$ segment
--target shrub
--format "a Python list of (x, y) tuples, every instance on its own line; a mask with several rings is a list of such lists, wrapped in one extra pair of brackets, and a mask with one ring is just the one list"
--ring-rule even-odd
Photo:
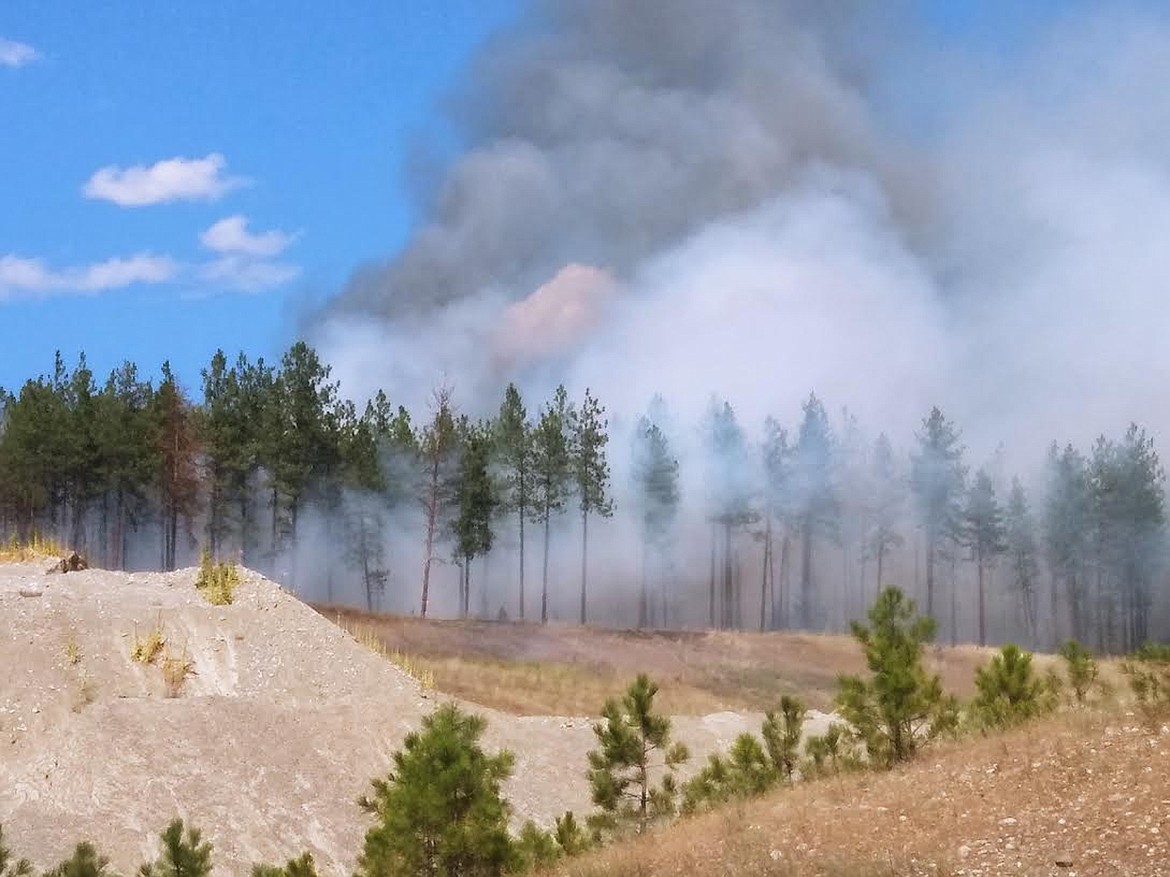
[[(675, 779), (676, 768), (690, 757), (684, 744), (670, 742), (670, 719), (654, 712), (654, 700), (659, 688), (644, 674), (640, 674), (621, 700), (610, 699), (602, 710), (603, 721), (592, 727), (600, 747), (588, 754), (592, 801), (600, 809), (589, 821), (597, 832), (614, 831), (630, 826), (640, 833), (652, 821), (675, 813), (678, 790)], [(650, 777), (655, 770), (661, 770), (663, 774), (660, 784), (655, 785)]]
[(958, 712), (955, 697), (943, 693), (939, 675), (928, 675), (922, 663), (925, 644), (933, 639), (935, 627), (934, 619), (916, 616), (914, 603), (906, 598), (898, 588), (886, 587), (868, 612), (870, 627), (855, 621), (851, 626), (854, 637), (863, 645), (871, 678), (843, 675), (839, 679), (838, 707), (856, 739), (863, 744), (871, 764), (887, 767), (913, 758), (922, 743), (956, 726)]
[(205, 548), (201, 553), (200, 567), (195, 586), (212, 605), (230, 605), (234, 599), (235, 590), (240, 584), (239, 572), (235, 564), (214, 562), (209, 552)]
[(1057, 705), (1059, 679), (1053, 675), (1044, 680), (1037, 676), (1032, 667), (1032, 654), (1013, 644), (1007, 644), (983, 667), (977, 669), (975, 682), (978, 692), (971, 705), (971, 718), (976, 725), (983, 728), (1001, 728), (1013, 726), (1055, 709)]
[(78, 844), (71, 857), (45, 873), (44, 877), (109, 877), (113, 874), (109, 869), (109, 858), (99, 855), (93, 844), (87, 841)]
[(2, 825), (0, 825), (0, 877), (31, 877), (33, 870), (31, 863), (24, 858), (13, 862), (11, 852), (6, 844)]
[(508, 829), (509, 807), (500, 795), (500, 786), (512, 773), (514, 758), (507, 750), (489, 757), (478, 744), (487, 724), (482, 717), (467, 714), (448, 703), (424, 719), (422, 729), (407, 735), (402, 749), (394, 753), (392, 769), (385, 779), (374, 779), (372, 795), (360, 798), (359, 805), (379, 821), (367, 832), (356, 872), (364, 877), (413, 877), (420, 874), (448, 877), (459, 875), (499, 875), (515, 863), (516, 855)]
[(555, 820), (554, 835), (557, 843), (565, 855), (572, 856), (577, 855), (589, 849), (592, 845), (592, 838), (585, 832), (572, 811), (567, 811)]
[(858, 756), (851, 741), (848, 729), (839, 723), (830, 723), (823, 735), (808, 738), (805, 745), (805, 752), (808, 759), (804, 769), (805, 774), (810, 777), (837, 774), (843, 771), (860, 769), (862, 761)]
[(305, 851), (299, 858), (290, 860), (283, 866), (277, 866), (261, 864), (254, 865), (251, 871), (251, 877), (317, 877), (317, 873), (311, 853)]
[(530, 820), (525, 822), (515, 842), (516, 860), (514, 868), (521, 871), (529, 871), (545, 868), (555, 863), (565, 853), (557, 842), (555, 834), (543, 830)]
[(189, 676), (194, 674), (194, 665), (185, 652), (180, 655), (168, 654), (164, 656), (161, 666), (165, 696), (169, 698), (178, 698), (181, 694), (186, 680)]
[(802, 737), (807, 708), (800, 699), (789, 695), (781, 696), (779, 716), (774, 712), (766, 713), (762, 733), (766, 749), (774, 767), (785, 780), (792, 781), (798, 762), (798, 751)]
[(1122, 665), (1122, 671), (1129, 679), (1130, 686), (1142, 711), (1150, 718), (1159, 717), (1170, 708), (1170, 645), (1155, 645), (1147, 644)]
[(1078, 704), (1083, 704), (1086, 700), (1088, 693), (1098, 680), (1099, 670), (1097, 663), (1091, 652), (1075, 640), (1068, 640), (1061, 648), (1059, 653), (1064, 660), (1069, 682)]
[(142, 865), (138, 872), (138, 877), (209, 877), (211, 870), (212, 845), (202, 841), (201, 831), (194, 827), (184, 828), (183, 819), (174, 819), (160, 835), (162, 850), (159, 858), (152, 862)]

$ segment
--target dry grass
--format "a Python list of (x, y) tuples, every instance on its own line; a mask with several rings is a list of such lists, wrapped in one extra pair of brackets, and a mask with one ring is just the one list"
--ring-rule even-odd
[(167, 698), (176, 698), (181, 696), (187, 678), (194, 674), (195, 667), (185, 651), (178, 655), (167, 653), (161, 661), (161, 668), (164, 687), (164, 693)]
[(65, 646), (65, 655), (67, 663), (71, 666), (76, 666), (81, 663), (83, 655), (75, 633), (77, 632), (71, 631)]
[(0, 543), (0, 563), (22, 563), (60, 557), (68, 553), (56, 540), (35, 533), (27, 540), (21, 541), (14, 536), (6, 543)]
[(336, 623), (359, 643), (394, 664), (417, 682), (423, 689), (430, 690), (435, 688), (435, 676), (425, 663), (397, 649), (389, 649), (371, 626), (362, 624), (351, 625), (347, 623), (338, 615)]
[(130, 653), (131, 660), (135, 662), (149, 665), (154, 663), (163, 650), (166, 642), (163, 633), (162, 621), (160, 616), (144, 638), (140, 638), (136, 626), (134, 632)]
[(974, 875), (1071, 873), (1056, 864), (1070, 860), (1077, 875), (1155, 875), (1164, 873), (1170, 850), (1170, 729), (1145, 729), (1132, 715), (1081, 711), (1056, 716), (1003, 735), (947, 743), (927, 751), (917, 763), (887, 773), (851, 775), (814, 782), (680, 823), (565, 865), (560, 873), (566, 877), (678, 874), (709, 877), (737, 874), (792, 875)]
[[(522, 715), (595, 715), (607, 698), (620, 694), (637, 673), (647, 672), (660, 684), (662, 710), (675, 715), (699, 715), (722, 711), (761, 711), (774, 708), (782, 694), (799, 694), (814, 708), (829, 709), (836, 690), (837, 673), (865, 671), (861, 651), (850, 637), (796, 633), (612, 630), (506, 622), (426, 620), (364, 613), (349, 609), (321, 608), (321, 613), (344, 628), (380, 644), (375, 651), (408, 655), (420, 670), (432, 674), (437, 689), (487, 707)], [(992, 652), (972, 647), (932, 649), (928, 663), (943, 675), (945, 687), (965, 697), (972, 695), (974, 671)]]
[(235, 591), (240, 584), (239, 568), (233, 563), (215, 563), (208, 551), (201, 552), (201, 561), (195, 584), (196, 589), (200, 591), (210, 604), (220, 606), (233, 604)]

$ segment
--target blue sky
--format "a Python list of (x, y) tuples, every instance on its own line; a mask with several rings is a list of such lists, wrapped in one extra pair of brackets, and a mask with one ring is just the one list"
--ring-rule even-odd
[[(193, 3), (6, 0), (0, 6), (0, 105), (5, 131), (0, 147), (0, 385), (14, 390), (25, 377), (49, 370), (57, 347), (72, 361), (82, 347), (99, 377), (127, 357), (151, 373), (168, 357), (190, 390), (197, 390), (199, 371), (216, 347), (272, 358), (290, 341), (305, 304), (334, 292), (360, 262), (389, 256), (404, 239), (411, 219), (402, 169), (415, 137), (442, 135), (440, 104), (473, 47), (516, 15), (517, 0), (428, 0), (424, 3), (353, 0), (342, 5), (304, 0), (203, 0)], [(942, 43), (1008, 47), (1069, 2), (1001, 0), (920, 1), (917, 8)]]
[[(435, 108), (473, 47), (514, 13), (513, 0), (428, 0), (427, 4), (350, 0), (339, 15), (334, 4), (296, 0), (205, 1), (190, 3), (7, 0), (0, 4), (0, 107), (6, 133), (0, 140), (0, 386), (14, 388), (27, 377), (50, 369), (58, 346), (71, 361), (82, 346), (99, 375), (128, 357), (153, 373), (168, 357), (191, 390), (214, 347), (272, 357), (289, 341), (303, 303), (337, 289), (357, 263), (390, 254), (406, 234), (410, 215), (401, 171), (413, 137), (433, 131), (441, 118)], [(227, 219), (204, 244), (200, 235)], [(170, 192), (175, 199), (143, 205)], [(131, 277), (152, 280), (123, 286)]]

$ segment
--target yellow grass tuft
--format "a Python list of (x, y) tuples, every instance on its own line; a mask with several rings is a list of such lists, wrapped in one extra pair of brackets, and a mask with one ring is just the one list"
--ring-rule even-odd
[(163, 635), (163, 628), (160, 616), (153, 627), (149, 630), (145, 638), (139, 638), (136, 625), (130, 653), (131, 661), (148, 665), (153, 664), (163, 650), (166, 641)]
[(82, 658), (82, 653), (75, 632), (71, 632), (66, 642), (65, 650), (66, 660), (72, 666), (80, 665)]
[(186, 679), (195, 673), (194, 663), (190, 660), (184, 648), (183, 653), (176, 655), (169, 653), (165, 654), (161, 663), (161, 667), (164, 685), (164, 693), (167, 698), (176, 698), (181, 695)]
[(68, 553), (55, 539), (34, 532), (27, 540), (20, 540), (14, 534), (7, 543), (0, 543), (0, 563), (21, 563), (61, 557)]
[(218, 563), (213, 560), (210, 553), (205, 549), (201, 554), (200, 568), (196, 581), (196, 587), (212, 605), (222, 606), (233, 604), (236, 589), (240, 584), (239, 568), (233, 563)]

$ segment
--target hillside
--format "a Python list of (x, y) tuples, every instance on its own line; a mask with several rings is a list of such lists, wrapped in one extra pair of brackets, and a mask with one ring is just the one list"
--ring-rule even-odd
[(676, 824), (647, 837), (570, 863), (560, 871), (561, 877), (633, 877), (637, 875), (683, 874), (699, 877), (746, 874), (776, 877), (938, 877), (996, 877), (1000, 875), (1103, 877), (1163, 877), (1170, 872), (1170, 726), (1144, 726), (1132, 714), (1112, 716), (1088, 713), (1058, 716), (1008, 734), (937, 746), (915, 763), (889, 773), (853, 775), (824, 780)]
[[(0, 820), (14, 849), (44, 867), (62, 859), (83, 837), (96, 841), (122, 872), (131, 872), (156, 850), (156, 833), (177, 814), (202, 827), (215, 846), (220, 873), (245, 873), (254, 861), (282, 860), (309, 848), (327, 874), (349, 873), (367, 823), (354, 801), (388, 765), (389, 755), (441, 695), (421, 690), (414, 680), (270, 581), (247, 571), (233, 605), (212, 607), (194, 587), (195, 571), (131, 574), (97, 571), (45, 576), (46, 563), (0, 566), (0, 615), (6, 620), (0, 644), (0, 739)], [(506, 791), (521, 818), (547, 823), (566, 809), (588, 808), (585, 755), (594, 742), (589, 720), (583, 717), (515, 716), (480, 708), (489, 720), (488, 747), (510, 747), (517, 755), (516, 775)], [(720, 712), (678, 719), (677, 734), (701, 757), (759, 723), (759, 715)], [(178, 697), (167, 697), (160, 668), (130, 659), (135, 638), (144, 639), (160, 624), (169, 655), (191, 661), (192, 670)]]

